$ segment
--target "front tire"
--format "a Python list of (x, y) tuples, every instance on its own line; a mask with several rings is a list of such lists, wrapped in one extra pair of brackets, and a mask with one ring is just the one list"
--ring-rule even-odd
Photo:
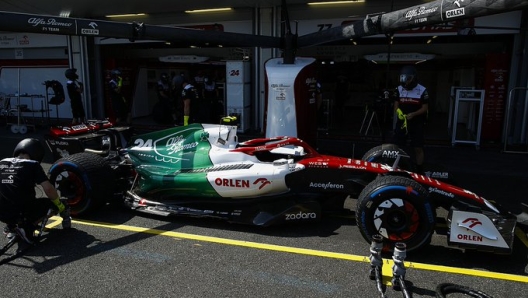
[(63, 197), (67, 198), (67, 203), (70, 208), (71, 215), (79, 216), (88, 213), (112, 198), (113, 192), (111, 185), (113, 181), (113, 173), (111, 169), (103, 158), (97, 155), (83, 152), (83, 153), (74, 154), (60, 159), (53, 164), (49, 171), (50, 181), (57, 189)]
[(356, 221), (362, 235), (369, 243), (374, 235), (379, 234), (384, 237), (384, 251), (392, 251), (397, 242), (405, 243), (409, 252), (429, 244), (434, 230), (436, 215), (435, 209), (428, 199), (428, 193), (420, 184), (406, 177), (396, 176), (381, 176), (366, 186), (358, 197), (356, 215)]
[(386, 164), (392, 167), (398, 156), (400, 156), (398, 167), (404, 170), (410, 171), (414, 170), (413, 164), (405, 151), (398, 146), (394, 144), (384, 144), (372, 148), (363, 155), (362, 160), (366, 161), (371, 162)]

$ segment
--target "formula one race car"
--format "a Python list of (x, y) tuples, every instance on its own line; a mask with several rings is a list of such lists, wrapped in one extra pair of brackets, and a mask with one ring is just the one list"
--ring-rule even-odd
[[(306, 222), (320, 220), (325, 210), (341, 208), (347, 198), (357, 199), (356, 220), (363, 237), (370, 242), (375, 234), (384, 237), (385, 250), (390, 251), (398, 241), (406, 243), (408, 252), (423, 247), (430, 242), (437, 221), (436, 208), (444, 208), (448, 211), (447, 220), (449, 233), (448, 245), (502, 253), (511, 253), (517, 217), (472, 192), (433, 178), (411, 172), (397, 166), (405, 152), (393, 145), (383, 145), (372, 149), (361, 160), (320, 154), (301, 139), (290, 137), (260, 138), (242, 142), (237, 139), (237, 126), (197, 124), (131, 136), (126, 128), (107, 127), (99, 122), (84, 130), (81, 138), (66, 133), (68, 129), (56, 129), (48, 141), (51, 151), (64, 153), (73, 141), (82, 152), (63, 156), (52, 165), (49, 171), (51, 181), (68, 200), (72, 215), (81, 215), (108, 201), (118, 201), (137, 211), (166, 216), (177, 215), (223, 219), (230, 222), (264, 226), (293, 222)], [(99, 148), (84, 148), (80, 139), (95, 142)]]

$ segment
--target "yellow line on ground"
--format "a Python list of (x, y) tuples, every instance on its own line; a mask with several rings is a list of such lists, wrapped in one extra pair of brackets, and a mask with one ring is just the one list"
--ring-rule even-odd
[[(72, 220), (73, 223), (97, 227), (109, 228), (126, 231), (151, 234), (198, 241), (223, 244), (281, 252), (312, 256), (346, 260), (350, 261), (370, 263), (368, 256), (363, 256), (341, 253), (277, 245), (246, 241), (207, 236), (153, 229), (124, 225), (114, 224), (84, 220)], [(405, 262), (405, 266), (409, 268), (455, 274), (489, 278), (510, 281), (528, 283), (528, 276), (524, 276), (471, 269), (453, 267), (410, 262)], [(384, 259), (383, 273), (384, 277), (392, 276), (392, 272), (387, 268), (392, 268), (393, 261), (389, 259)]]

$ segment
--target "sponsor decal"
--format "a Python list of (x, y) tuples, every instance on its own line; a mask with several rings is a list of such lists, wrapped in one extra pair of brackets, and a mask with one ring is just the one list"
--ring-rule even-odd
[(419, 100), (417, 99), (409, 98), (405, 98), (403, 97), (398, 100), (402, 103), (417, 103), (415, 104), (419, 103)]
[(308, 165), (309, 167), (320, 168), (327, 168), (328, 166), (328, 162), (324, 162), (318, 161), (316, 162), (309, 162)]
[(317, 214), (313, 212), (309, 213), (300, 211), (298, 213), (286, 214), (286, 219), (284, 220), (294, 220), (311, 219), (315, 219), (317, 218)]
[(4, 35), (0, 37), (0, 45), (12, 45), (15, 41), (16, 38), (13, 36), (14, 37)]
[(465, 15), (465, 11), (464, 8), (456, 8), (458, 9), (450, 10), (446, 11), (446, 18), (460, 17), (461, 16)]
[[(411, 10), (407, 11), (406, 15), (405, 13), (405, 18), (410, 21), (414, 18), (429, 14), (434, 13), (438, 10), (438, 7), (434, 7), (428, 8), (422, 6), (422, 7), (415, 8)], [(427, 18), (421, 18), (418, 22), (423, 22), (427, 20)]]
[(33, 17), (28, 19), (27, 23), (34, 27), (42, 27), (42, 31), (59, 32), (61, 28), (65, 29), (69, 29), (74, 27), (74, 22), (58, 21), (57, 19), (53, 18), (47, 18), (49, 19), (41, 18), (37, 18)]
[(451, 198), (453, 198), (456, 196), (452, 193), (450, 193), (440, 189), (433, 187), (429, 187), (429, 192), (432, 193), (437, 193), (444, 196)]
[[(235, 188), (250, 188), (250, 180), (236, 179), (216, 178), (214, 182), (217, 186)], [(261, 189), (267, 185), (271, 184), (271, 183), (268, 179), (264, 178), (258, 178), (251, 184), (255, 185), (259, 185), (258, 189), (260, 190)]]
[(384, 164), (382, 164), (380, 165), (382, 170), (388, 171), (392, 171), (392, 167), (388, 165)]
[(10, 184), (14, 183), (13, 176), (14, 175), (9, 175), (7, 178), (9, 179), (2, 179), (2, 184)]
[(219, 178), (215, 179), (215, 184), (219, 186), (227, 187), (242, 188), (248, 188), (250, 187), (250, 183), (249, 180), (231, 179), (226, 179)]
[(461, 7), (461, 3), (465, 1), (463, 0), (454, 0), (456, 1), (452, 2), (460, 8)]
[(394, 159), (398, 157), (399, 153), (399, 151), (393, 150), (383, 150), (382, 155), (383, 158), (390, 158)]
[(29, 37), (26, 35), (25, 35), (22, 37), (23, 38), (18, 41), (19, 45), (29, 45), (30, 43)]
[(192, 142), (188, 144), (181, 144), (182, 141), (183, 143), (184, 137), (182, 136), (175, 136), (177, 137), (172, 137), (167, 140), (166, 146), (167, 154), (171, 155), (177, 152), (190, 149), (197, 147), (198, 143), (196, 142)]
[(94, 29), (82, 28), (81, 30), (81, 34), (88, 35), (99, 35), (99, 31), (98, 29)]
[(48, 140), (51, 145), (66, 146), (67, 146), (70, 144), (66, 141), (56, 140)]
[(448, 179), (449, 177), (449, 173), (447, 172), (434, 172), (428, 171), (424, 173), (425, 175), (426, 176), (435, 179)]
[[(271, 88), (289, 88), (291, 87), (290, 85), (286, 85), (281, 83), (282, 84), (271, 84)], [(282, 89), (284, 90), (286, 89)]]
[(475, 235), (462, 234), (457, 234), (456, 236), (458, 240), (462, 240), (476, 242), (482, 242), (484, 237)]
[(258, 178), (253, 184), (255, 185), (260, 184), (259, 188), (258, 188), (259, 190), (266, 186), (267, 185), (271, 184), (271, 183), (268, 179), (264, 178)]
[(325, 190), (328, 189), (344, 189), (344, 185), (342, 184), (335, 184), (330, 182), (326, 183), (321, 183), (311, 182), (309, 186), (309, 187), (316, 188), (321, 188)]
[(88, 129), (88, 127), (86, 125), (82, 124), (79, 125), (71, 126), (71, 129), (75, 131), (76, 130), (81, 130)]
[(355, 169), (362, 170), (366, 170), (367, 168), (366, 166), (350, 165), (341, 165), (340, 168)]
[(482, 222), (476, 218), (467, 218), (462, 222), (461, 226), (464, 226), (468, 228), (473, 228), (478, 225), (482, 225)]

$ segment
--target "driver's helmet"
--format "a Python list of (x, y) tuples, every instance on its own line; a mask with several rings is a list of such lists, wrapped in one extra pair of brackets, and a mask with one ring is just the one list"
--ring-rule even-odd
[(412, 89), (417, 86), (418, 82), (417, 79), (417, 72), (415, 67), (410, 65), (403, 67), (400, 72), (399, 81), (402, 87), (406, 89)]
[(160, 76), (160, 80), (164, 83), (168, 83), (169, 81), (169, 77), (167, 73), (162, 73)]
[(34, 160), (40, 163), (44, 157), (45, 153), (45, 149), (41, 142), (37, 139), (33, 138), (26, 138), (18, 143), (13, 152), (13, 157), (18, 157), (22, 153), (28, 154), (32, 160)]
[(65, 77), (70, 80), (75, 80), (79, 77), (78, 76), (76, 73), (77, 70), (74, 68), (70, 68), (65, 71)]
[(116, 78), (120, 76), (121, 76), (121, 71), (117, 69), (112, 69), (114, 70), (111, 70), (110, 74), (112, 78)]

